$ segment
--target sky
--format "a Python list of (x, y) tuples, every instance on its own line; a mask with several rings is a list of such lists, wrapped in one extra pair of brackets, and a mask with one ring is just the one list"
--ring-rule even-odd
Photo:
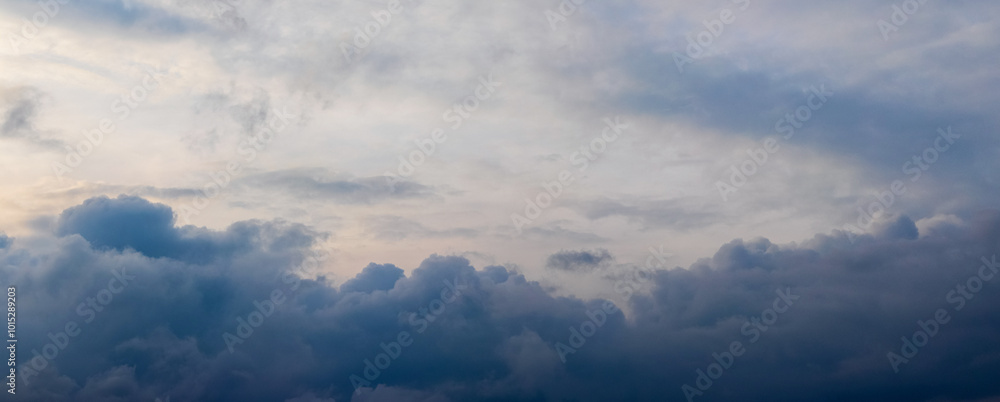
[(0, 284), (15, 294), (16, 324), (15, 387), (5, 387), (4, 401), (644, 401), (649, 400), (1000, 401), (1000, 280), (993, 282), (1000, 243), (1000, 141), (1000, 7), (988, 1), (850, 0), (832, 3), (779, 0), (461, 2), (448, 0), (280, 1), (266, 0), (6, 0), (0, 3), (0, 224)]

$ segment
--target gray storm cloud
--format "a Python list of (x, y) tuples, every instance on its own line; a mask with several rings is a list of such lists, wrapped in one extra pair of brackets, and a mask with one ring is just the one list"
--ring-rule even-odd
[[(221, 231), (174, 226), (172, 209), (137, 197), (91, 199), (62, 213), (50, 248), (15, 241), (0, 252), (2, 278), (17, 286), (21, 299), (21, 368), (19, 399), (31, 401), (139, 401), (167, 395), (174, 401), (273, 400), (441, 401), (476, 400), (686, 400), (682, 386), (699, 387), (699, 376), (737, 341), (744, 352), (695, 399), (700, 400), (973, 400), (1000, 392), (992, 378), (1000, 369), (1000, 325), (996, 321), (1000, 282), (982, 281), (976, 293), (969, 290), (970, 278), (995, 270), (1000, 240), (1000, 213), (990, 212), (971, 226), (943, 224), (916, 239), (908, 219), (891, 225), (878, 235), (863, 235), (852, 245), (843, 233), (817, 236), (799, 245), (778, 245), (764, 239), (732, 241), (690, 267), (656, 271), (649, 279), (649, 291), (629, 298), (631, 317), (602, 309), (606, 302), (554, 296), (529, 278), (500, 266), (474, 267), (462, 257), (431, 255), (409, 274), (390, 264), (373, 264), (340, 285), (328, 277), (298, 277), (296, 268), (309, 258), (321, 235), (295, 223), (243, 221)], [(903, 345), (941, 308), (952, 317), (908, 362), (893, 366), (887, 355), (902, 353)], [(224, 335), (240, 332), (238, 344), (228, 345)], [(560, 361), (559, 343), (575, 349)], [(794, 300), (789, 306), (777, 301), (780, 295)], [(276, 291), (282, 301), (267, 307)], [(556, 260), (579, 254), (560, 252)]]

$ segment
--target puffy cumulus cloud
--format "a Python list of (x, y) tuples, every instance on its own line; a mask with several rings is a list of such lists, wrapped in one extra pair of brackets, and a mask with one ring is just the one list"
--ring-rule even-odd
[(341, 290), (348, 292), (361, 292), (370, 293), (378, 290), (385, 291), (392, 289), (397, 281), (405, 275), (403, 270), (391, 264), (382, 265), (371, 263), (366, 267), (358, 275), (341, 286)]
[(875, 235), (888, 238), (911, 239), (915, 239), (919, 236), (919, 232), (915, 223), (908, 216), (898, 216), (883, 222), (876, 226), (875, 231)]
[[(984, 213), (978, 220), (915, 237), (912, 221), (901, 219), (883, 235), (861, 235), (852, 244), (844, 232), (817, 236), (800, 244), (779, 245), (763, 239), (733, 241), (686, 269), (659, 270), (640, 278), (648, 291), (629, 296), (629, 318), (605, 301), (555, 296), (525, 276), (496, 265), (477, 269), (462, 257), (432, 255), (407, 275), (398, 266), (372, 264), (338, 288), (330, 278), (294, 275), (322, 236), (298, 225), (279, 222), (240, 222), (223, 231), (174, 226), (171, 209), (136, 198), (94, 198), (63, 213), (53, 246), (26, 247), (18, 243), (0, 250), (0, 277), (17, 286), (20, 297), (19, 363), (22, 371), (18, 393), (24, 401), (146, 401), (168, 395), (172, 401), (330, 401), (685, 400), (682, 385), (696, 386), (698, 376), (737, 340), (745, 352), (695, 400), (852, 401), (979, 400), (1000, 395), (995, 375), (1000, 369), (1000, 323), (993, 319), (1000, 311), (1000, 281), (992, 281), (1000, 247), (1000, 212)], [(901, 353), (902, 337), (911, 337), (942, 308), (951, 316), (896, 374), (886, 354)], [(237, 334), (239, 341), (228, 346), (224, 334)], [(979, 277), (979, 290), (968, 288)]]
[(217, 258), (226, 258), (258, 242), (265, 236), (275, 236), (267, 240), (272, 248), (289, 249), (309, 245), (317, 235), (302, 225), (289, 225), (278, 232), (274, 224), (250, 223), (236, 223), (224, 232), (218, 233), (190, 226), (179, 228), (174, 227), (175, 216), (170, 207), (162, 204), (153, 204), (139, 197), (121, 195), (115, 199), (100, 197), (88, 199), (81, 205), (67, 209), (61, 214), (57, 223), (56, 233), (63, 236), (78, 234), (96, 248), (108, 248), (119, 250), (131, 249), (151, 258), (166, 257), (187, 262), (202, 263), (211, 261)]

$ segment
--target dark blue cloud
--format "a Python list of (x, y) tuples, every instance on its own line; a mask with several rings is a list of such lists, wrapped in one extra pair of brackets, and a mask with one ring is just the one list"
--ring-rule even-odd
[(385, 291), (392, 289), (397, 281), (404, 276), (403, 270), (391, 264), (382, 265), (371, 263), (366, 267), (354, 278), (344, 283), (341, 287), (341, 291), (346, 292), (362, 292), (369, 293), (380, 290)]
[(56, 232), (60, 236), (78, 234), (98, 248), (108, 247), (119, 250), (131, 248), (151, 257), (161, 257), (175, 252), (180, 235), (174, 227), (174, 216), (170, 207), (162, 204), (153, 204), (139, 197), (119, 196), (116, 200), (103, 197), (88, 199), (81, 205), (67, 209), (60, 216)]
[(903, 215), (895, 218), (876, 227), (875, 235), (890, 239), (898, 239), (913, 240), (918, 238), (919, 234), (918, 230), (915, 224), (908, 216)]
[[(46, 367), (18, 387), (24, 401), (133, 401), (170, 395), (172, 401), (290, 400), (303, 401), (384, 401), (685, 400), (681, 387), (690, 384), (734, 341), (743, 342), (746, 352), (696, 400), (873, 401), (977, 400), (1000, 395), (1000, 385), (992, 378), (1000, 369), (1000, 325), (994, 318), (1000, 311), (1000, 282), (988, 281), (960, 310), (945, 296), (974, 277), (1000, 250), (1000, 212), (985, 213), (972, 225), (956, 225), (915, 238), (910, 219), (899, 218), (882, 234), (860, 236), (852, 245), (845, 234), (820, 235), (799, 245), (777, 245), (765, 239), (732, 242), (686, 269), (656, 270), (613, 287), (617, 293), (627, 292), (628, 319), (620, 312), (600, 313), (607, 302), (555, 296), (526, 277), (499, 266), (476, 269), (462, 257), (432, 255), (406, 276), (397, 266), (372, 264), (339, 288), (326, 277), (301, 278), (296, 274), (321, 236), (290, 223), (247, 221), (221, 231), (174, 227), (170, 208), (131, 197), (93, 199), (62, 214), (59, 233), (77, 233), (57, 238), (53, 249), (0, 248), (0, 276), (20, 288), (22, 367), (72, 320), (81, 329)], [(951, 312), (952, 319), (896, 374), (886, 353), (900, 350), (902, 340), (942, 308)], [(764, 330), (747, 331), (747, 321), (774, 307), (778, 290), (799, 298)], [(99, 312), (85, 303), (105, 291), (117, 274), (133, 277)], [(388, 348), (394, 356), (356, 394), (350, 376), (365, 377), (365, 368)], [(224, 339), (249, 320), (255, 323), (249, 336), (230, 346)], [(558, 345), (571, 345), (575, 330), (587, 333), (562, 362)], [(404, 331), (411, 343), (396, 350), (394, 344)], [(137, 236), (135, 240), (109, 233), (108, 226)], [(272, 308), (265, 303), (278, 291), (282, 301)], [(600, 322), (592, 334), (585, 322)]]
[[(220, 258), (228, 258), (239, 252), (259, 245), (265, 236), (274, 235), (261, 228), (270, 226), (244, 222), (233, 224), (224, 232), (215, 232), (191, 226), (175, 227), (175, 215), (171, 208), (162, 204), (154, 204), (138, 197), (121, 195), (114, 199), (103, 196), (87, 200), (81, 205), (67, 209), (60, 215), (55, 233), (61, 236), (80, 235), (98, 249), (108, 248), (120, 251), (130, 249), (152, 258), (163, 257), (196, 263), (204, 263)], [(314, 234), (302, 225), (290, 225), (288, 230), (272, 240), (272, 246), (282, 249), (298, 247), (312, 243)]]

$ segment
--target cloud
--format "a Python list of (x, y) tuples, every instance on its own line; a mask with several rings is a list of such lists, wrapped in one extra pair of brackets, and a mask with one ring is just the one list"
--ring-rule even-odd
[(590, 220), (595, 220), (615, 216), (625, 217), (630, 221), (638, 223), (644, 228), (650, 228), (669, 227), (687, 230), (705, 226), (715, 222), (721, 216), (712, 209), (703, 205), (696, 206), (690, 205), (693, 200), (687, 199), (663, 200), (634, 200), (622, 202), (602, 197), (596, 200), (581, 203), (575, 207)]
[(254, 174), (238, 180), (240, 184), (250, 187), (272, 190), (276, 189), (299, 198), (329, 200), (341, 203), (356, 204), (372, 204), (394, 199), (400, 199), (430, 197), (436, 193), (431, 188), (412, 181), (402, 181), (391, 185), (387, 177), (381, 176), (359, 178), (333, 174), (322, 168), (303, 168), (276, 171)]
[[(862, 235), (852, 246), (845, 234), (819, 235), (799, 245), (777, 245), (765, 239), (731, 242), (687, 269), (654, 270), (644, 282), (627, 282), (628, 319), (619, 312), (600, 315), (604, 301), (554, 296), (529, 278), (495, 265), (476, 270), (462, 257), (432, 255), (407, 275), (393, 264), (372, 264), (338, 288), (327, 277), (280, 279), (305, 261), (321, 235), (300, 226), (279, 222), (242, 221), (223, 231), (174, 226), (170, 208), (133, 197), (99, 198), (68, 209), (60, 216), (55, 247), (36, 249), (15, 245), (0, 250), (0, 275), (17, 286), (21, 298), (22, 367), (72, 320), (81, 330), (38, 375), (23, 376), (18, 395), (27, 401), (142, 400), (169, 394), (172, 400), (388, 400), (685, 400), (680, 386), (688, 384), (734, 341), (742, 341), (747, 351), (699, 400), (776, 400), (927, 401), (941, 399), (972, 400), (1000, 394), (1000, 386), (989, 377), (1000, 369), (1000, 324), (989, 318), (999, 314), (1000, 282), (983, 282), (982, 289), (959, 310), (944, 296), (973, 277), (1000, 249), (1000, 213), (989, 214), (954, 233), (898, 236)], [(948, 309), (953, 318), (896, 375), (886, 357), (939, 309)], [(405, 331), (412, 341), (356, 395), (349, 376), (364, 375), (365, 366)], [(223, 339), (277, 290), (284, 298), (231, 354)], [(773, 306), (777, 289), (800, 298), (764, 330), (747, 331), (746, 322)], [(87, 323), (87, 300), (106, 288), (116, 269), (134, 278)], [(601, 323), (563, 363), (556, 348), (590, 319)], [(610, 251), (555, 253), (557, 262), (592, 264), (610, 260)]]
[(207, 32), (208, 28), (205, 20), (210, 14), (202, 10), (201, 19), (198, 14), (188, 15), (181, 15), (182, 9), (171, 7), (163, 7), (170, 3), (135, 0), (96, 0), (70, 6), (64, 5), (59, 10), (58, 18), (72, 21), (78, 30), (93, 29), (94, 23), (99, 22), (103, 29), (113, 28), (120, 34), (124, 32), (134, 35), (146, 35), (154, 37), (175, 37)]
[[(788, 1), (753, 2), (682, 75), (674, 60), (725, 9), (743, 1), (695, 2), (629, 1), (582, 4), (553, 30), (548, 20), (559, 2), (408, 2), (383, 25), (370, 2), (99, 0), (67, 4), (31, 39), (16, 45), (21, 56), (0, 60), (4, 73), (19, 86), (0, 98), (0, 140), (57, 147), (60, 154), (12, 151), (0, 159), (8, 176), (0, 225), (17, 240), (0, 234), (0, 277), (20, 287), (24, 362), (42, 352), (70, 320), (83, 330), (22, 388), (24, 400), (247, 400), (304, 401), (453, 400), (685, 400), (682, 391), (736, 339), (747, 344), (744, 354), (696, 400), (953, 401), (988, 400), (998, 395), (998, 281), (990, 281), (959, 311), (950, 299), (1000, 247), (1000, 220), (992, 209), (1000, 192), (997, 132), (998, 6), (979, 0), (939, 7), (929, 2), (887, 41), (875, 25), (894, 11), (888, 2), (849, 0), (849, 6)], [(238, 145), (287, 104), (301, 119), (225, 189), (226, 195), (197, 219), (210, 228), (178, 225), (174, 211), (158, 202), (194, 197), (208, 176), (241, 154)], [(137, 72), (166, 71), (158, 89), (114, 131), (75, 174), (85, 184), (68, 188), (46, 179), (51, 162), (62, 160), (62, 143), (95, 126), (124, 97), (135, 96)], [(712, 184), (775, 131), (775, 122), (803, 104), (811, 85), (825, 85), (835, 93), (732, 201), (721, 205)], [(841, 231), (811, 236), (856, 220), (854, 208), (906, 175), (901, 166), (934, 145), (935, 129), (950, 125), (962, 136), (882, 218), (854, 243)], [(506, 222), (524, 198), (540, 191), (569, 168), (575, 183), (521, 236)], [(599, 134), (600, 119), (620, 114), (635, 127), (586, 170), (576, 170), (579, 147)], [(886, 357), (941, 307), (953, 318), (896, 374)], [(447, 135), (410, 180), (392, 185), (381, 175), (437, 128)], [(457, 126), (441, 114), (473, 92), (478, 76), (493, 72), (504, 85)], [(772, 307), (778, 289), (802, 296), (751, 344), (745, 322)], [(405, 330), (414, 340), (357, 394), (351, 384)], [(636, 276), (632, 269), (651, 244), (664, 244), (685, 265)], [(628, 314), (607, 313), (594, 333), (562, 361), (557, 344), (571, 344), (605, 302), (582, 294), (610, 297)], [(328, 230), (337, 230), (338, 260), (320, 262), (324, 276), (302, 272)], [(35, 2), (5, 2), (2, 19), (16, 30), (40, 10)], [(519, 271), (434, 252), (472, 249)], [(268, 315), (249, 337), (226, 343), (255, 312)], [(302, 218), (319, 227), (252, 219), (255, 213)], [(361, 60), (346, 54), (371, 26)], [(123, 193), (127, 196), (93, 198), (61, 212), (69, 199)], [(119, 276), (134, 277), (121, 293), (108, 293)], [(535, 273), (553, 278), (558, 293), (536, 283)], [(262, 307), (276, 289), (285, 298), (272, 310)], [(453, 302), (437, 305), (457, 286), (468, 287)], [(113, 294), (101, 311), (87, 302)], [(361, 271), (344, 282), (328, 273)], [(57, 101), (59, 114), (48, 113), (47, 99)]]
[(556, 221), (554, 222), (548, 222), (534, 225), (531, 227), (524, 229), (524, 235), (529, 238), (536, 239), (548, 239), (559, 238), (578, 243), (596, 243), (609, 240), (593, 233), (578, 231), (565, 227), (565, 221)]
[(276, 223), (255, 224), (247, 223), (238, 223), (231, 226), (224, 232), (215, 232), (190, 226), (179, 228), (174, 226), (175, 216), (170, 207), (162, 204), (154, 204), (138, 197), (120, 195), (114, 199), (102, 196), (86, 200), (83, 204), (67, 209), (61, 214), (57, 223), (56, 232), (59, 236), (79, 235), (97, 249), (134, 250), (148, 257), (155, 258), (162, 257), (196, 263), (204, 263), (220, 258), (227, 258), (239, 252), (241, 248), (267, 240), (275, 246), (286, 248), (300, 247), (311, 244), (316, 234), (301, 225)]
[(37, 107), (41, 97), (40, 93), (32, 88), (25, 88), (16, 91), (8, 101), (10, 104), (4, 117), (4, 121), (0, 128), (0, 134), (7, 136), (14, 136), (26, 132), (31, 133), (34, 129), (32, 121), (36, 116), (37, 112)]
[(911, 240), (915, 239), (920, 235), (916, 225), (908, 216), (903, 215), (885, 220), (876, 225), (874, 233), (878, 236), (890, 239), (902, 239)]
[(174, 199), (186, 197), (194, 197), (203, 194), (201, 190), (190, 188), (186, 188), (168, 187), (164, 188), (147, 185), (124, 185), (101, 183), (80, 182), (73, 187), (54, 192), (64, 197), (92, 196), (102, 194), (112, 194), (116, 193), (141, 197), (154, 197), (164, 199)]
[(580, 251), (561, 251), (549, 256), (546, 262), (546, 267), (552, 269), (567, 271), (586, 272), (592, 271), (600, 267), (604, 264), (613, 261), (614, 258), (609, 251), (602, 249), (591, 251), (582, 250)]
[(439, 230), (432, 229), (418, 222), (403, 218), (399, 216), (388, 215), (386, 216), (377, 216), (366, 219), (366, 223), (369, 228), (375, 235), (378, 239), (396, 240), (400, 240), (408, 238), (437, 238), (458, 237), (469, 238), (479, 236), (479, 231), (474, 229), (464, 228), (459, 228)]
[(5, 89), (0, 88), (0, 92), (3, 96), (3, 106), (5, 110), (0, 125), (0, 136), (8, 138), (15, 138), (28, 140), (45, 147), (52, 148), (62, 148), (62, 141), (41, 136), (35, 123), (38, 118), (38, 113), (45, 95), (35, 87), (19, 87), (21, 88)]
[(404, 277), (403, 270), (391, 264), (382, 265), (371, 263), (366, 267), (354, 278), (344, 283), (339, 289), (344, 292), (354, 292), (371, 293), (375, 291), (387, 291), (393, 288), (395, 284), (400, 278)]

